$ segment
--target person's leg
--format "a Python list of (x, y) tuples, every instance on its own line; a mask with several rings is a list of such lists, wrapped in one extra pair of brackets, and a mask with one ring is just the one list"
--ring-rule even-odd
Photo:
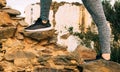
[(99, 34), (99, 39), (102, 53), (102, 57), (106, 60), (109, 60), (110, 58), (110, 52), (111, 54), (110, 45), (110, 36), (111, 32), (110, 34), (110, 29), (108, 25), (107, 24), (106, 17), (105, 17), (102, 5), (101, 0), (82, 0), (85, 7), (86, 7), (88, 11), (91, 15), (94, 21), (97, 26)]
[(49, 16), (50, 4), (51, 6), (52, 0), (40, 0), (41, 2), (40, 1), (41, 4), (40, 5), (41, 9), (40, 7), (41, 11), (40, 14), (40, 18), (43, 20), (48, 20)]
[(26, 28), (25, 27), (25, 31), (35, 32), (38, 31), (44, 31), (52, 29), (51, 26), (50, 22), (49, 24), (49, 18), (48, 20), (49, 16), (50, 6), (51, 6), (52, 0), (40, 0), (40, 16), (35, 23)]

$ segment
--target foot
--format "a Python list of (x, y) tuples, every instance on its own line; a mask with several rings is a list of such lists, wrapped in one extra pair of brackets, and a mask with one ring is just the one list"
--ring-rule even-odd
[(39, 19), (35, 22), (36, 23), (29, 26), (26, 28), (25, 27), (25, 31), (34, 32), (40, 31), (44, 31), (52, 29), (51, 24), (50, 25), (49, 21), (48, 21), (43, 20), (42, 22), (42, 19), (38, 18)]
[(103, 53), (102, 56), (102, 58), (106, 60), (110, 60), (110, 53)]

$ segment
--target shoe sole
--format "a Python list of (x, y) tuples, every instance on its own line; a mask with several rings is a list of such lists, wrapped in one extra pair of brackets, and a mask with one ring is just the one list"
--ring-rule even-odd
[(47, 31), (53, 29), (53, 27), (48, 27), (46, 28), (41, 29), (29, 30), (25, 29), (25, 31), (30, 32), (34, 32), (43, 31)]

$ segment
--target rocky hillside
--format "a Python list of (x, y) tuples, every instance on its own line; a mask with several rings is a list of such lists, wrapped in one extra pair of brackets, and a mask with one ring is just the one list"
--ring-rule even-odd
[[(57, 34), (56, 34), (54, 29), (52, 30), (41, 32), (34, 32), (36, 33), (26, 32), (23, 29), (29, 25), (24, 21), (24, 18), (18, 17), (16, 16), (21, 14), (20, 13), (20, 12), (11, 8), (8, 8), (7, 9), (5, 0), (0, 0), (0, 42), (0, 72), (120, 72), (120, 64), (110, 61), (106, 61), (101, 59), (99, 60), (95, 60), (96, 56), (96, 54), (95, 50), (79, 45), (73, 52), (69, 52), (67, 51), (67, 47), (61, 46), (60, 46), (56, 43), (57, 41)], [(62, 37), (65, 38), (66, 36), (66, 35)]]

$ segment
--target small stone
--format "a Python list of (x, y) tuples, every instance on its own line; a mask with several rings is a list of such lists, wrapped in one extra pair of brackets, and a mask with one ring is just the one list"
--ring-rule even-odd
[(29, 59), (27, 58), (16, 58), (14, 61), (15, 66), (24, 68), (30, 65), (31, 64)]
[(21, 26), (28, 26), (28, 24), (23, 20), (19, 20), (21, 21), (18, 21)]

